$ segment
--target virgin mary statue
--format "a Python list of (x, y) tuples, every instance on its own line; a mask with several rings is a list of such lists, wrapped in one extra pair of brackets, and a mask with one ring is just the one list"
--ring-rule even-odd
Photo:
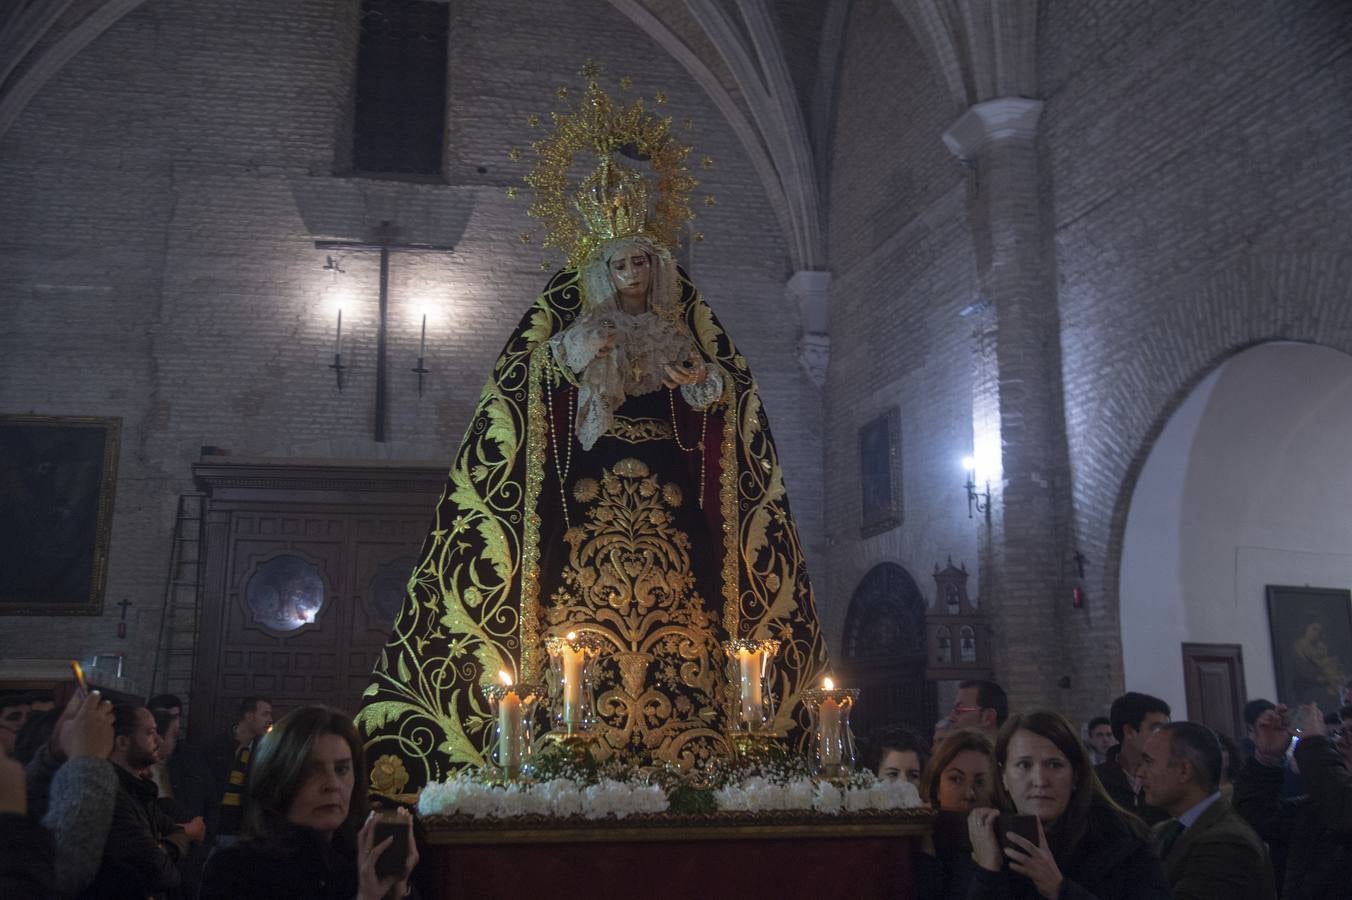
[[(552, 135), (534, 144), (540, 160), (526, 180), (536, 195), (530, 211), (549, 228), (546, 243), (569, 252), (569, 265), (552, 277), (499, 355), (452, 467), (402, 607), (357, 717), (376, 793), (405, 796), (466, 766), (487, 763), (494, 723), (482, 689), (504, 673), (519, 683), (540, 683), (548, 666), (543, 641), (557, 632), (587, 632), (604, 647), (594, 669), (598, 756), (643, 765), (693, 766), (731, 752), (729, 732), (740, 700), (721, 643), (728, 639), (778, 640), (769, 687), (778, 702), (774, 726), (797, 743), (808, 723), (798, 695), (815, 682), (827, 665), (812, 594), (769, 425), (748, 365), (672, 255), (694, 185), (667, 120), (644, 111), (643, 101), (612, 102), (589, 67), (587, 92), (568, 112), (554, 114)], [(593, 170), (575, 185), (568, 178), (578, 156), (592, 161)], [(648, 174), (625, 163), (648, 164)]]

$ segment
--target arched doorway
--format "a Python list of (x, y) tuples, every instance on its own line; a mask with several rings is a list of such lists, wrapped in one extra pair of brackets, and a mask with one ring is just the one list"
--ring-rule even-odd
[[(1188, 394), (1157, 437), (1133, 488), (1124, 536), (1118, 588), (1125, 688), (1158, 695), (1171, 704), (1175, 720), (1202, 713), (1188, 708), (1183, 644), (1238, 645), (1243, 665), (1243, 687), (1248, 696), (1280, 700), (1265, 587), (1289, 585), (1336, 589), (1352, 588), (1352, 558), (1346, 538), (1352, 527), (1352, 470), (1346, 464), (1347, 448), (1352, 445), (1352, 356), (1318, 345), (1272, 341), (1246, 350), (1220, 364)], [(1352, 653), (1330, 650), (1352, 676)]]
[(925, 680), (927, 654), (926, 639), (926, 600), (911, 575), (896, 563), (881, 563), (869, 571), (856, 588), (847, 611), (840, 677), (841, 684), (861, 688), (861, 698), (852, 723), (856, 733), (864, 737), (885, 726), (903, 725), (927, 738), (937, 717), (935, 684)]

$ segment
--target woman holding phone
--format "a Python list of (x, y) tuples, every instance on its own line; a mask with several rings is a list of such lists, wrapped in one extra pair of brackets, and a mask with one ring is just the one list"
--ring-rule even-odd
[(409, 893), (409, 878), (419, 858), (412, 833), (412, 817), (402, 809), (395, 815), (407, 828), (404, 858), (381, 864), (381, 854), (397, 844), (393, 836), (376, 840), (377, 816), (368, 812), (366, 780), (355, 775), (365, 770), (362, 746), (349, 716), (329, 707), (312, 706), (296, 709), (278, 721), (260, 743), (249, 775), (242, 841), (212, 853), (202, 876), (201, 900), (261, 900), (304, 897), (379, 900), (387, 896), (404, 897)]
[(1011, 717), (1000, 730), (995, 747), (995, 805), (999, 808), (977, 808), (968, 818), (968, 829), (977, 868), (969, 886), (967, 898), (1041, 898), (1065, 900), (1166, 900), (1172, 895), (1163, 868), (1150, 846), (1144, 824), (1112, 802), (1097, 779), (1086, 750), (1071, 725), (1059, 713), (1036, 711)]

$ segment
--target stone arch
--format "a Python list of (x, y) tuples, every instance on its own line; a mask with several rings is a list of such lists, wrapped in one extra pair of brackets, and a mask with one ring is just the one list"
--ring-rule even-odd
[(926, 620), (927, 601), (913, 577), (901, 564), (885, 562), (873, 566), (863, 577), (854, 591), (846, 615), (841, 660), (843, 685), (862, 689), (855, 727), (865, 734), (883, 725), (904, 723), (923, 730), (933, 721), (935, 713), (935, 686), (924, 678), (927, 659)]
[[(1078, 543), (1090, 560), (1102, 560), (1097, 578), (1090, 577), (1089, 590), (1103, 601), (1090, 613), (1101, 618), (1091, 627), (1106, 640), (1094, 642), (1096, 653), (1106, 657), (1106, 671), (1081, 672), (1085, 704), (1098, 704), (1123, 689), (1119, 584), (1127, 515), (1145, 460), (1171, 417), (1201, 380), (1229, 358), (1258, 344), (1276, 341), (1314, 343), (1352, 354), (1352, 257), (1333, 253), (1291, 252), (1248, 255), (1198, 281), (1180, 282), (1166, 299), (1166, 311), (1141, 333), (1133, 346), (1151, 348), (1114, 367), (1114, 383), (1089, 427), (1101, 433), (1081, 437), (1071, 456), (1077, 475), (1073, 487)], [(1106, 421), (1111, 427), (1093, 428)]]
[(1352, 560), (1343, 540), (1352, 493), (1352, 473), (1342, 464), (1352, 437), (1352, 355), (1310, 342), (1273, 341), (1257, 344), (1227, 358), (1190, 392), (1153, 443), (1131, 496), (1123, 540), (1119, 580), (1119, 618), (1126, 685), (1165, 699), (1177, 710), (1186, 709), (1185, 672), (1178, 642), (1238, 644), (1241, 649), (1248, 695), (1290, 700), (1281, 695), (1264, 587), (1271, 584), (1344, 585), (1352, 575)]

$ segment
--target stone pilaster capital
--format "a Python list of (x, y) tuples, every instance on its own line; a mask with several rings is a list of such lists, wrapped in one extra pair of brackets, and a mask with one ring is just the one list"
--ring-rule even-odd
[(798, 362), (810, 380), (820, 389), (824, 385), (829, 364), (831, 339), (828, 334), (812, 332), (802, 334), (798, 342)]
[(975, 104), (960, 116), (943, 134), (943, 141), (950, 151), (961, 160), (973, 160), (986, 145), (994, 141), (1013, 140), (1032, 142), (1036, 137), (1038, 124), (1043, 105), (1043, 101), (1019, 97), (1004, 97)]

